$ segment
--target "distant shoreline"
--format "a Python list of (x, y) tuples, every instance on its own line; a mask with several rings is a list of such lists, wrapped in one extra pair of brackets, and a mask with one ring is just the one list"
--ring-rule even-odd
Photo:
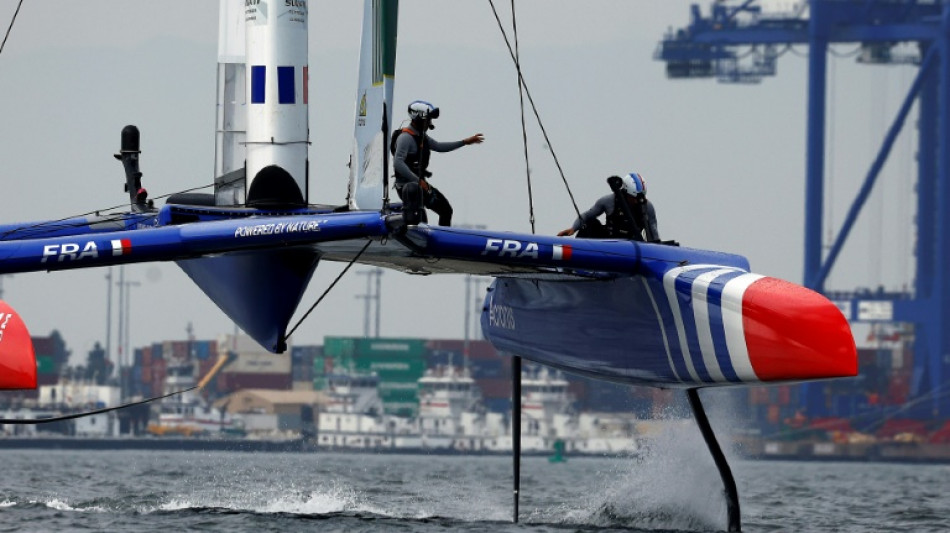
[[(378, 454), (409, 455), (509, 456), (511, 452), (458, 450), (449, 448), (377, 448), (367, 449), (328, 447), (314, 445), (301, 439), (282, 440), (196, 438), (140, 437), (112, 438), (88, 437), (0, 437), (0, 450), (21, 449), (100, 450), (149, 450), (259, 452), (302, 453)], [(590, 454), (570, 452), (562, 454), (566, 458), (596, 457), (607, 458), (630, 458), (625, 454)], [(554, 451), (523, 451), (521, 456), (548, 457), (554, 455)]]
[[(105, 438), (93, 437), (0, 437), (0, 450), (27, 449), (66, 450), (143, 450), (314, 453), (467, 456), (509, 456), (511, 452), (458, 450), (446, 448), (381, 448), (365, 449), (316, 446), (301, 439), (280, 440), (146, 437)], [(915, 443), (842, 444), (810, 441), (786, 442), (746, 442), (739, 446), (739, 456), (747, 460), (803, 461), (810, 462), (862, 462), (887, 463), (950, 464), (950, 445)], [(562, 455), (568, 459), (592, 457), (624, 459), (634, 457), (626, 454), (591, 454), (568, 452)], [(551, 457), (553, 452), (523, 451), (522, 456)]]

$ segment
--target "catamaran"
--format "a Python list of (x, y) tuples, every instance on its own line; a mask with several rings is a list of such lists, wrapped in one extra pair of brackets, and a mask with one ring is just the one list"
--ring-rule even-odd
[[(308, 9), (305, 0), (221, 1), (216, 169), (214, 194), (174, 194), (160, 207), (150, 200), (141, 180), (139, 131), (132, 125), (122, 130), (120, 154), (130, 206), (121, 212), (0, 226), (0, 274), (48, 271), (174, 260), (220, 309), (263, 347), (273, 352), (286, 351), (289, 323), (320, 261), (368, 264), (413, 274), (453, 273), (494, 276), (481, 319), (484, 335), (499, 349), (513, 355), (514, 397), (520, 397), (520, 357), (559, 369), (615, 382), (685, 390), (724, 481), (730, 531), (740, 528), (738, 496), (732, 476), (708, 423), (697, 390), (708, 387), (757, 385), (856, 375), (856, 349), (848, 323), (834, 304), (821, 295), (793, 283), (751, 273), (747, 259), (738, 255), (651, 242), (576, 239), (501, 231), (404, 224), (399, 203), (390, 201), (388, 147), (393, 106), (398, 0), (365, 0), (361, 58), (348, 197), (335, 205), (309, 204)], [(12, 306), (0, 302), (0, 388), (35, 388), (35, 363), (26, 327)], [(519, 491), (520, 408), (513, 413), (514, 496), (516, 521)]]

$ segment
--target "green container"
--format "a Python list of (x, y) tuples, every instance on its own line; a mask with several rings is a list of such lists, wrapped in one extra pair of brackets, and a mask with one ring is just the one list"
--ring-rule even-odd
[(410, 402), (418, 404), (418, 395), (410, 391), (391, 391), (389, 392), (380, 392), (379, 395), (383, 403), (404, 402)]
[(395, 358), (369, 360), (361, 359), (355, 361), (355, 366), (359, 370), (377, 373), (382, 378), (385, 376), (404, 377), (408, 378), (415, 375), (415, 379), (421, 378), (425, 370), (425, 361), (414, 361)]
[(413, 338), (361, 338), (356, 340), (356, 350), (355, 355), (361, 359), (365, 357), (394, 357), (404, 359), (423, 359), (426, 353), (426, 340)]
[(51, 356), (36, 356), (37, 369), (37, 373), (41, 375), (48, 375), (56, 373), (55, 364), (55, 359)]
[(349, 358), (353, 356), (356, 352), (356, 344), (359, 339), (351, 337), (329, 337), (324, 338), (324, 346), (323, 351), (325, 356), (333, 357), (334, 359)]

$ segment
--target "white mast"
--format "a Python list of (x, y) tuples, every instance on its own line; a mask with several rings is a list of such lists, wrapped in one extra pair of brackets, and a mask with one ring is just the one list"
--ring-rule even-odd
[(244, 144), (247, 130), (245, 44), (245, 0), (221, 0), (219, 14), (219, 37), (218, 48), (215, 169), (215, 205), (241, 205), (245, 203), (245, 182), (243, 175), (246, 153)]
[(383, 129), (383, 101), (387, 106), (386, 122), (388, 129), (392, 129), (392, 118), (398, 8), (398, 0), (364, 0), (364, 14), (362, 30), (354, 137), (350, 160), (350, 173), (348, 191), (348, 204), (351, 209), (380, 209), (383, 203), (384, 171), (383, 167), (384, 151), (390, 150)]
[[(246, 44), (246, 85), (248, 101), (246, 154), (247, 202), (294, 203), (296, 197), (306, 203), (308, 196), (307, 180), (308, 174), (307, 152), (309, 136), (308, 121), (308, 12), (306, 0), (245, 0)], [(282, 181), (281, 175), (260, 171), (277, 167), (288, 173), (292, 181)], [(267, 177), (268, 184), (255, 186), (255, 181), (262, 177)]]

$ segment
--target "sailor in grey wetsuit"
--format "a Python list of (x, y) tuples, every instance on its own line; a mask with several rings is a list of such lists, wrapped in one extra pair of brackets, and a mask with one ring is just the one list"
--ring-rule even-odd
[[(654, 206), (646, 197), (645, 183), (638, 173), (631, 173), (621, 178), (616, 176), (607, 179), (609, 184), (613, 180), (620, 180), (610, 185), (616, 192), (599, 198), (592, 208), (581, 214), (571, 227), (558, 233), (558, 236), (569, 236), (577, 233), (580, 238), (616, 238), (655, 242), (660, 240)], [(606, 214), (606, 224), (601, 224), (597, 218), (602, 214)], [(621, 200), (626, 205), (618, 205)]]
[(391, 147), (394, 156), (393, 163), (395, 174), (395, 188), (403, 202), (404, 219), (407, 225), (412, 225), (427, 221), (425, 207), (431, 209), (439, 215), (439, 226), (450, 226), (453, 212), (451, 205), (442, 193), (427, 183), (426, 179), (432, 175), (427, 170), (431, 151), (448, 152), (470, 144), (478, 144), (484, 141), (483, 135), (479, 133), (459, 141), (449, 142), (439, 142), (427, 135), (427, 131), (434, 128), (430, 122), (439, 116), (439, 109), (428, 102), (416, 100), (409, 105), (410, 126), (397, 131), (394, 135)]

